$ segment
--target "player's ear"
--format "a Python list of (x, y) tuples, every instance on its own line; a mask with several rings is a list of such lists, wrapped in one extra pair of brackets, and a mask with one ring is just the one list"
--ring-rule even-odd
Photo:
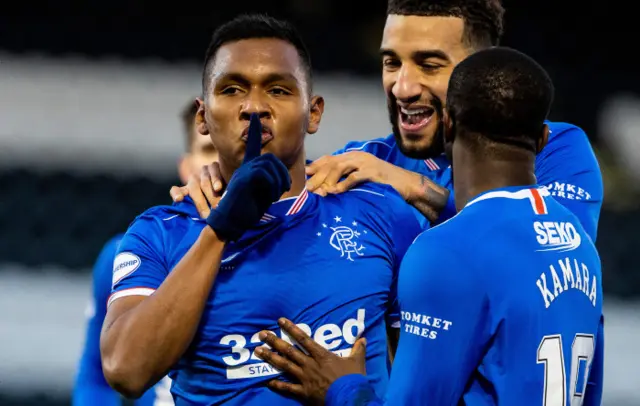
[(444, 148), (445, 155), (449, 161), (449, 162), (453, 162), (453, 150), (454, 128), (452, 118), (450, 114), (445, 107), (443, 110), (442, 124), (442, 128)]
[(178, 167), (178, 173), (182, 183), (182, 185), (186, 185), (188, 182), (190, 174), (192, 171), (191, 165), (192, 167), (191, 156), (188, 154), (184, 154), (179, 158)]
[(543, 126), (542, 133), (541, 137), (538, 140), (538, 144), (536, 147), (536, 153), (540, 153), (542, 150), (546, 145), (547, 144), (550, 131), (548, 126), (549, 125), (545, 124)]
[(322, 96), (316, 95), (311, 98), (309, 110), (309, 118), (307, 126), (307, 134), (313, 134), (318, 131), (321, 120), (324, 110), (324, 100)]
[(445, 145), (453, 142), (454, 136), (454, 124), (452, 116), (446, 108), (443, 108), (442, 129), (443, 132)]
[(209, 134), (208, 128), (206, 124), (205, 111), (205, 104), (202, 98), (196, 98), (196, 103), (198, 107), (195, 117), (195, 121), (196, 129), (200, 134), (205, 135)]

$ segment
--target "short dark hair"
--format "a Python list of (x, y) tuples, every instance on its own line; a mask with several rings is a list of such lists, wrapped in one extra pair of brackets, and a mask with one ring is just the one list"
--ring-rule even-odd
[(310, 91), (312, 76), (312, 68), (310, 55), (301, 35), (295, 27), (287, 21), (277, 19), (264, 14), (244, 14), (238, 16), (217, 28), (213, 34), (205, 56), (202, 83), (203, 95), (206, 95), (206, 90), (211, 73), (210, 68), (217, 52), (219, 48), (228, 43), (248, 39), (255, 39), (264, 38), (279, 39), (289, 43), (295, 47), (299, 55), (302, 64), (306, 71), (306, 77)]
[(187, 103), (181, 112), (180, 116), (183, 124), (185, 147), (185, 152), (191, 152), (191, 149), (194, 138), (193, 130), (195, 125), (195, 118), (198, 108), (195, 102), (195, 99), (193, 99), (188, 103)]
[(503, 22), (504, 10), (500, 0), (388, 0), (387, 14), (411, 16), (457, 17), (463, 19), (464, 23), (463, 40), (469, 45), (478, 49), (499, 45), (503, 32)]
[(474, 134), (479, 137), (503, 144), (509, 144), (535, 151), (539, 137), (542, 135), (544, 123), (549, 113), (554, 95), (554, 86), (548, 74), (535, 60), (516, 50), (504, 47), (495, 47), (473, 53), (454, 68), (449, 84), (447, 95), (447, 109), (454, 124), (456, 137)]

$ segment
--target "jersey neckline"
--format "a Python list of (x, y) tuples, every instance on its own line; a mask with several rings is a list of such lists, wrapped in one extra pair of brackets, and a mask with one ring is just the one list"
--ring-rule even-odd
[(526, 186), (515, 186), (495, 189), (484, 192), (472, 199), (465, 205), (463, 209), (482, 201), (500, 198), (518, 200), (528, 199), (532, 206), (533, 211), (537, 214), (547, 214), (547, 207), (545, 202), (545, 198), (551, 195), (546, 187), (535, 185), (528, 185)]

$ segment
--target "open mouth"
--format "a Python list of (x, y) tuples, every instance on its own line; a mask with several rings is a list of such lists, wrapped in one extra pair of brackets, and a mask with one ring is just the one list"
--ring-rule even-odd
[(401, 128), (406, 131), (411, 132), (416, 132), (421, 130), (427, 126), (433, 117), (435, 110), (431, 107), (417, 107), (407, 108), (398, 106), (398, 108)]

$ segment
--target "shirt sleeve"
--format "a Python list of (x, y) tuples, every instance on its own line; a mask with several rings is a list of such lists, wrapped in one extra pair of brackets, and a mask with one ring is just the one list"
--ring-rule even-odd
[(346, 152), (354, 150), (357, 150), (366, 152), (370, 152), (369, 150), (365, 149), (367, 145), (366, 143), (354, 141), (349, 141), (344, 147), (339, 149), (330, 155), (339, 155)]
[(113, 264), (112, 293), (108, 300), (108, 306), (119, 298), (129, 296), (150, 296), (158, 288), (168, 275), (169, 271), (164, 256), (163, 232), (154, 216), (142, 215), (133, 223), (122, 239)]
[(603, 318), (601, 318), (596, 340), (596, 346), (594, 356), (589, 374), (589, 378), (587, 382), (587, 386), (583, 406), (601, 406), (603, 386), (604, 362), (604, 333)]
[(364, 375), (353, 374), (344, 376), (336, 380), (329, 388), (325, 400), (325, 406), (381, 406), (385, 404), (383, 400), (377, 397), (371, 385)]
[[(483, 350), (490, 339), (488, 291), (483, 286), (477, 266), (470, 258), (478, 258), (471, 252), (456, 252), (450, 238), (445, 238), (434, 230), (426, 232), (418, 238), (405, 258), (401, 270), (402, 279), (399, 284), (401, 295), (402, 323), (400, 345), (397, 351), (389, 385), (388, 399), (401, 399), (404, 404), (457, 404), (464, 392), (467, 382), (483, 356)], [(470, 250), (476, 251), (484, 249), (477, 245)], [(437, 365), (437, 368), (424, 368), (425, 365)]]
[(601, 171), (596, 157), (586, 135), (582, 129), (571, 125), (564, 125), (556, 129), (547, 146), (541, 151), (536, 160), (536, 175), (538, 184), (545, 186), (556, 199), (577, 216), (588, 235), (595, 241), (597, 234), (597, 229), (603, 198), (603, 184)]
[(72, 395), (72, 406), (119, 406), (121, 403), (119, 394), (112, 389), (105, 380), (102, 369), (99, 344), (101, 330), (106, 312), (107, 299), (111, 291), (112, 267), (117, 248), (120, 238), (114, 238), (105, 245), (99, 255), (93, 268), (92, 299), (88, 307), (86, 336)]

